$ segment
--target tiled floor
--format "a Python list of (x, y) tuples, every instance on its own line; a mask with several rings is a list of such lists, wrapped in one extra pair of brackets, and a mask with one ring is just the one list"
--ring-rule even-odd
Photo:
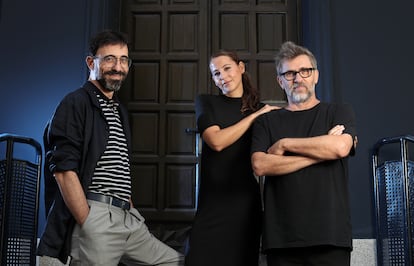
[[(376, 256), (375, 239), (354, 239), (353, 241), (354, 249), (351, 255), (351, 266), (376, 266)], [(38, 266), (62, 266), (64, 265), (57, 260), (52, 258), (42, 257), (38, 259)], [(260, 259), (260, 266), (266, 266), (265, 258), (263, 255)]]
[(373, 266), (377, 265), (376, 250), (376, 240), (374, 239), (355, 239), (354, 238), (353, 243), (354, 248), (352, 253), (351, 254), (351, 265), (354, 266)]

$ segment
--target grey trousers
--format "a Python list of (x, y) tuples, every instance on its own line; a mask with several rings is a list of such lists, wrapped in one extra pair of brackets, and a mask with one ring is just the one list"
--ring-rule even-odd
[(145, 220), (136, 209), (126, 210), (104, 203), (88, 200), (90, 207), (90, 212), (85, 222), (82, 226), (76, 225), (72, 237), (71, 261), (69, 265), (95, 265), (116, 266), (121, 262), (126, 265), (152, 265), (173, 266), (184, 265), (184, 256), (168, 246), (159, 240), (150, 233), (144, 222)]

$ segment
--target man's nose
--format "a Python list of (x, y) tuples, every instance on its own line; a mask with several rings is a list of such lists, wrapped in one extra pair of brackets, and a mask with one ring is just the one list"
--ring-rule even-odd
[(294, 77), (294, 81), (301, 80), (303, 79), (299, 72), (296, 72)]
[(121, 61), (118, 57), (113, 65), (113, 68), (117, 70), (121, 70), (122, 68), (122, 66)]

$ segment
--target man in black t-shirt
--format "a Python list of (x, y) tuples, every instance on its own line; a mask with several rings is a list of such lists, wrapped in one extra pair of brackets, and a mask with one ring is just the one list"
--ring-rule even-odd
[(356, 139), (355, 117), (352, 108), (345, 104), (322, 103), (315, 95), (315, 89), (319, 76), (316, 59), (308, 49), (290, 42), (285, 42), (276, 57), (277, 80), (287, 96), (288, 104), (285, 108), (264, 114), (255, 121), (253, 128), (252, 153), (252, 163), (255, 174), (259, 176), (266, 176), (264, 193), (265, 213), (264, 219), (263, 248), (267, 256), (267, 266), (284, 265), (350, 265), (350, 252), (352, 248), (352, 239), (348, 184), (348, 157), (355, 153)]

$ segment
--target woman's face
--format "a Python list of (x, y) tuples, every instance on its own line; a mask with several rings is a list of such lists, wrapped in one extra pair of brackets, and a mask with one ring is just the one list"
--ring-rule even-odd
[(242, 97), (243, 93), (242, 75), (245, 71), (245, 66), (243, 62), (236, 63), (231, 57), (223, 55), (213, 58), (210, 62), (210, 70), (212, 74), (212, 78), (216, 86), (221, 90), (224, 95), (231, 97)]

